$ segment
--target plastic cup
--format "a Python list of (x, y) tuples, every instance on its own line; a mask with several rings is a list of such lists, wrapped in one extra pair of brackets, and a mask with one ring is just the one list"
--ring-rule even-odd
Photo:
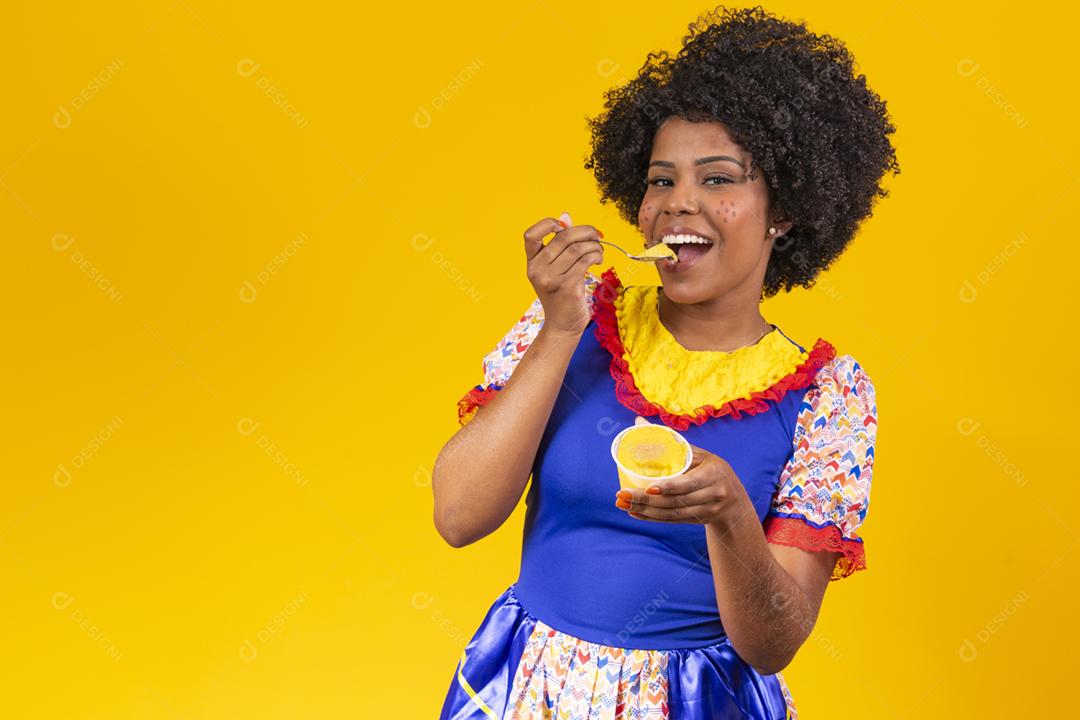
[(686, 457), (683, 467), (677, 473), (663, 476), (652, 476), (642, 475), (623, 466), (618, 459), (618, 450), (619, 444), (625, 434), (640, 425), (633, 425), (619, 432), (614, 438), (611, 445), (611, 454), (616, 464), (621, 488), (639, 488), (644, 489), (658, 482), (676, 477), (686, 472), (692, 461), (692, 450), (690, 444), (681, 434), (665, 425), (653, 424), (672, 434), (685, 449)]

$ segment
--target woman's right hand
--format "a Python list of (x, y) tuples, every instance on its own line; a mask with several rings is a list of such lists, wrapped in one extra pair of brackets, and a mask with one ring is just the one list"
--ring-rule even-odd
[[(523, 232), (527, 259), (527, 276), (544, 308), (544, 328), (560, 333), (581, 335), (591, 319), (585, 292), (584, 279), (588, 268), (603, 261), (603, 246), (596, 240), (604, 235), (591, 225), (572, 225), (568, 227), (555, 218), (547, 216)], [(543, 238), (554, 231), (555, 237), (544, 245)], [(569, 215), (563, 215), (569, 225)]]

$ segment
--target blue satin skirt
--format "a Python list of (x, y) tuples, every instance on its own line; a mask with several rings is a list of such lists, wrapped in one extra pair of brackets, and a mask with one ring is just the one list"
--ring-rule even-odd
[(439, 720), (475, 720), (567, 717), (573, 720), (734, 720), (739, 719), (796, 720), (793, 700), (780, 674), (761, 675), (736, 654), (728, 639), (700, 648), (665, 650), (618, 648), (580, 640), (547, 625), (522, 607), (511, 585), (497, 598), (463, 651), (443, 705)]

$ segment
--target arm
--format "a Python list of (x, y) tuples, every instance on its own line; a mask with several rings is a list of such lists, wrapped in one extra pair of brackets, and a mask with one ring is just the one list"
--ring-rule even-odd
[(808, 552), (802, 549), (769, 543), (745, 490), (737, 499), (730, 513), (706, 525), (708, 549), (719, 611), (726, 631), (739, 655), (763, 675), (774, 674), (788, 665), (813, 629), (838, 553), (832, 552)]
[[(707, 527), (710, 558), (717, 586), (717, 597), (725, 627), (733, 617), (737, 623), (730, 634), (741, 655), (758, 668), (775, 672), (786, 666), (813, 629), (827, 584), (865, 568), (864, 546), (857, 532), (868, 510), (877, 428), (876, 390), (862, 367), (849, 356), (841, 356), (822, 366), (801, 405), (793, 439), (793, 455), (780, 474), (779, 486), (763, 524), (759, 524), (745, 491), (735, 493), (731, 517), (721, 517)], [(762, 552), (762, 540), (767, 541), (769, 553)]]
[(455, 433), (440, 451), (431, 474), (435, 501), (434, 523), (441, 536), (453, 547), (462, 547), (483, 538), (501, 526), (510, 515), (523, 494), (544, 431), (571, 357), (581, 335), (542, 326), (505, 385), (488, 403), (477, 409), (472, 419)]
[[(528, 277), (538, 296), (532, 307), (491, 355), (493, 372), (488, 374), (489, 362), (484, 364), (489, 386), (502, 387), (481, 405), (440, 451), (433, 468), (434, 523), (441, 536), (453, 547), (461, 547), (487, 536), (505, 522), (521, 498), (569, 362), (591, 317), (591, 288), (599, 282), (587, 269), (603, 259), (602, 247), (596, 240), (600, 233), (592, 225), (571, 226), (568, 214), (561, 219), (544, 218), (524, 232)], [(557, 235), (545, 245), (542, 238), (553, 231)]]

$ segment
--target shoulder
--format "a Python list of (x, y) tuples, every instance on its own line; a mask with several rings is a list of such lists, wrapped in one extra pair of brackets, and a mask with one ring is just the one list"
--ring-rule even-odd
[[(523, 355), (537, 336), (544, 323), (544, 309), (539, 298), (535, 297), (523, 313), (485, 357), (483, 361), (485, 378), (488, 383), (505, 384)], [(591, 272), (587, 272), (584, 281), (587, 302), (592, 310), (597, 295), (596, 290), (603, 285), (602, 278)]]
[(874, 386), (865, 370), (851, 355), (834, 355), (816, 371), (800, 406), (792, 455), (781, 472), (776, 492), (765, 520), (766, 537), (770, 542), (797, 547), (809, 551), (829, 550), (839, 553), (831, 575), (832, 580), (840, 579), (866, 567), (864, 544), (858, 533), (868, 511), (875, 453), (877, 414)]
[(834, 394), (838, 394), (844, 397), (852, 395), (856, 397), (872, 400), (874, 396), (874, 386), (867, 372), (855, 358), (848, 354), (837, 355), (823, 364), (814, 375), (811, 386), (816, 387), (819, 391)]
[(799, 416), (800, 430), (807, 434), (821, 436), (864, 435), (871, 444), (876, 435), (877, 419), (876, 390), (868, 373), (854, 357), (848, 354), (837, 355), (822, 365), (816, 372), (800, 407)]
[[(544, 309), (539, 298), (535, 297), (527, 309), (505, 336), (499, 345), (503, 345), (513, 340), (520, 342), (532, 339), (543, 324), (544, 318)], [(598, 289), (604, 286), (604, 282), (601, 277), (591, 272), (587, 272), (583, 281), (587, 303), (591, 308), (598, 298)]]

